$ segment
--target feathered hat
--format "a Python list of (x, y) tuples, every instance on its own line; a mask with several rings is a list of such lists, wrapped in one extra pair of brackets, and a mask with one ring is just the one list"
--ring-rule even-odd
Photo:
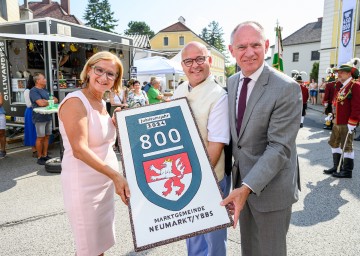
[(351, 59), (350, 62), (356, 70), (353, 70), (352, 73), (353, 78), (356, 79), (358, 78), (360, 74), (359, 73), (360, 58), (356, 58), (358, 57)]
[(360, 63), (360, 59), (358, 58), (352, 58), (348, 63), (340, 65), (341, 66), (333, 69), (335, 71), (341, 71), (350, 72), (352, 77), (355, 79), (357, 79), (359, 76), (359, 71), (356, 65)]
[(335, 73), (333, 69), (334, 68), (329, 67), (326, 69), (326, 73), (329, 75), (326, 77), (326, 82), (334, 82), (336, 78)]
[(293, 79), (298, 82), (302, 83), (303, 82), (301, 74), (302, 75), (306, 75), (308, 74), (304, 71), (299, 72), (298, 70), (292, 70), (291, 73), (294, 74)]

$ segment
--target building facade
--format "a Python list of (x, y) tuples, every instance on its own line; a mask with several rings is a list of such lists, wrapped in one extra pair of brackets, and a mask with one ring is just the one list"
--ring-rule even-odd
[(181, 61), (180, 55), (178, 54), (187, 43), (192, 41), (196, 41), (206, 45), (209, 51), (209, 54), (212, 58), (213, 64), (212, 62), (211, 72), (215, 77), (220, 84), (225, 85), (225, 56), (215, 48), (211, 46), (203, 40), (195, 33), (185, 25), (185, 19), (182, 17), (180, 17), (178, 22), (167, 27), (159, 31), (154, 37), (150, 39), (151, 49), (153, 50), (160, 51), (165, 53), (171, 58), (176, 61)]
[[(283, 39), (283, 57), (284, 73), (292, 77), (294, 74), (293, 70), (301, 71), (305, 71), (307, 75), (301, 75), (304, 81), (310, 81), (310, 74), (313, 67), (314, 63), (320, 61), (320, 50), (322, 27), (322, 18), (319, 18), (318, 21), (307, 24), (287, 37)], [(272, 57), (274, 53), (274, 46), (271, 46), (271, 52), (272, 50), (271, 58), (267, 60), (268, 64), (272, 66)]]
[[(324, 0), (324, 15), (323, 30), (321, 38), (321, 44), (320, 48), (321, 58), (320, 63), (319, 72), (325, 73), (325, 70), (329, 67), (333, 67), (338, 65), (339, 53), (339, 48), (342, 30), (341, 26), (342, 22), (342, 0)], [(354, 41), (352, 57), (360, 57), (360, 4), (357, 0), (357, 9), (354, 16), (355, 20), (354, 25), (354, 31), (353, 35), (355, 39)]]
[(20, 20), (20, 15), (18, 1), (16, 0), (0, 0), (0, 23), (5, 22), (9, 22), (16, 21)]
[[(342, 22), (342, 0), (324, 0), (323, 17), (316, 22), (307, 24), (302, 28), (283, 40), (283, 53), (284, 73), (290, 76), (292, 75), (292, 70), (304, 71), (309, 75), (311, 71), (312, 66), (315, 61), (319, 62), (319, 70), (318, 81), (327, 76), (326, 72), (327, 68), (337, 66), (339, 58), (339, 48), (342, 30), (341, 26)], [(352, 35), (355, 39), (354, 41), (352, 57), (360, 58), (360, 4), (358, 0), (353, 0), (357, 2), (354, 18), (354, 27)], [(266, 60), (269, 65), (271, 65), (274, 48), (272, 45), (272, 50), (271, 57)], [(305, 76), (304, 80), (308, 80), (310, 78)]]

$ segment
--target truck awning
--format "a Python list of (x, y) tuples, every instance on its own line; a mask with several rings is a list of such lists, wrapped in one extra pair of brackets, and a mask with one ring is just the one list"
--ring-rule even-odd
[(100, 44), (106, 44), (113, 43), (110, 41), (104, 41), (92, 39), (87, 39), (69, 36), (67, 36), (56, 34), (47, 35), (43, 34), (20, 34), (4, 33), (0, 33), (0, 38), (13, 39), (18, 39), (35, 40), (39, 41), (56, 42), (60, 42), (79, 43)]

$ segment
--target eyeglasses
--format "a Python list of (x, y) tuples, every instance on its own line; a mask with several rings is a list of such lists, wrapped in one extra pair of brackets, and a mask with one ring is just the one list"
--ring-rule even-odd
[(189, 58), (182, 61), (183, 62), (185, 66), (189, 67), (193, 65), (193, 61), (195, 61), (198, 65), (202, 65), (205, 61), (207, 57), (210, 57), (208, 56), (199, 56), (194, 59), (190, 58)]
[(92, 70), (93, 69), (95, 74), (101, 76), (105, 74), (106, 74), (107, 79), (112, 80), (110, 81), (114, 81), (118, 76), (118, 74), (112, 72), (108, 72), (103, 69), (103, 68), (96, 66), (91, 66)]

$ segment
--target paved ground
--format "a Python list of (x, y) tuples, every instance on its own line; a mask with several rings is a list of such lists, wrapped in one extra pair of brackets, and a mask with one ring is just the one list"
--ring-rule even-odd
[[(302, 189), (299, 202), (294, 204), (291, 224), (288, 236), (288, 255), (292, 256), (307, 255), (321, 256), (326, 255), (337, 255), (355, 256), (360, 255), (360, 191), (359, 187), (360, 176), (359, 172), (360, 164), (360, 142), (354, 142), (356, 159), (355, 168), (352, 179), (335, 179), (330, 176), (322, 174), (322, 170), (331, 166), (331, 155), (327, 140), (330, 132), (322, 129), (323, 116), (319, 107), (310, 106), (304, 128), (300, 129), (297, 141), (301, 173), (301, 179)], [(30, 255), (74, 255), (72, 238), (67, 219), (63, 209), (60, 185), (60, 175), (45, 172), (44, 167), (36, 164), (30, 149), (14, 144), (8, 151), (8, 156), (0, 161), (0, 255), (11, 255), (15, 256)], [(134, 253), (127, 209), (118, 198), (116, 204), (116, 221), (117, 243), (106, 255), (186, 255), (185, 241), (181, 241), (139, 253)], [(241, 255), (240, 251), (241, 243), (238, 229), (229, 228), (228, 242), (229, 256), (236, 255)], [(51, 150), (52, 155), (58, 155), (58, 149), (55, 145)]]

